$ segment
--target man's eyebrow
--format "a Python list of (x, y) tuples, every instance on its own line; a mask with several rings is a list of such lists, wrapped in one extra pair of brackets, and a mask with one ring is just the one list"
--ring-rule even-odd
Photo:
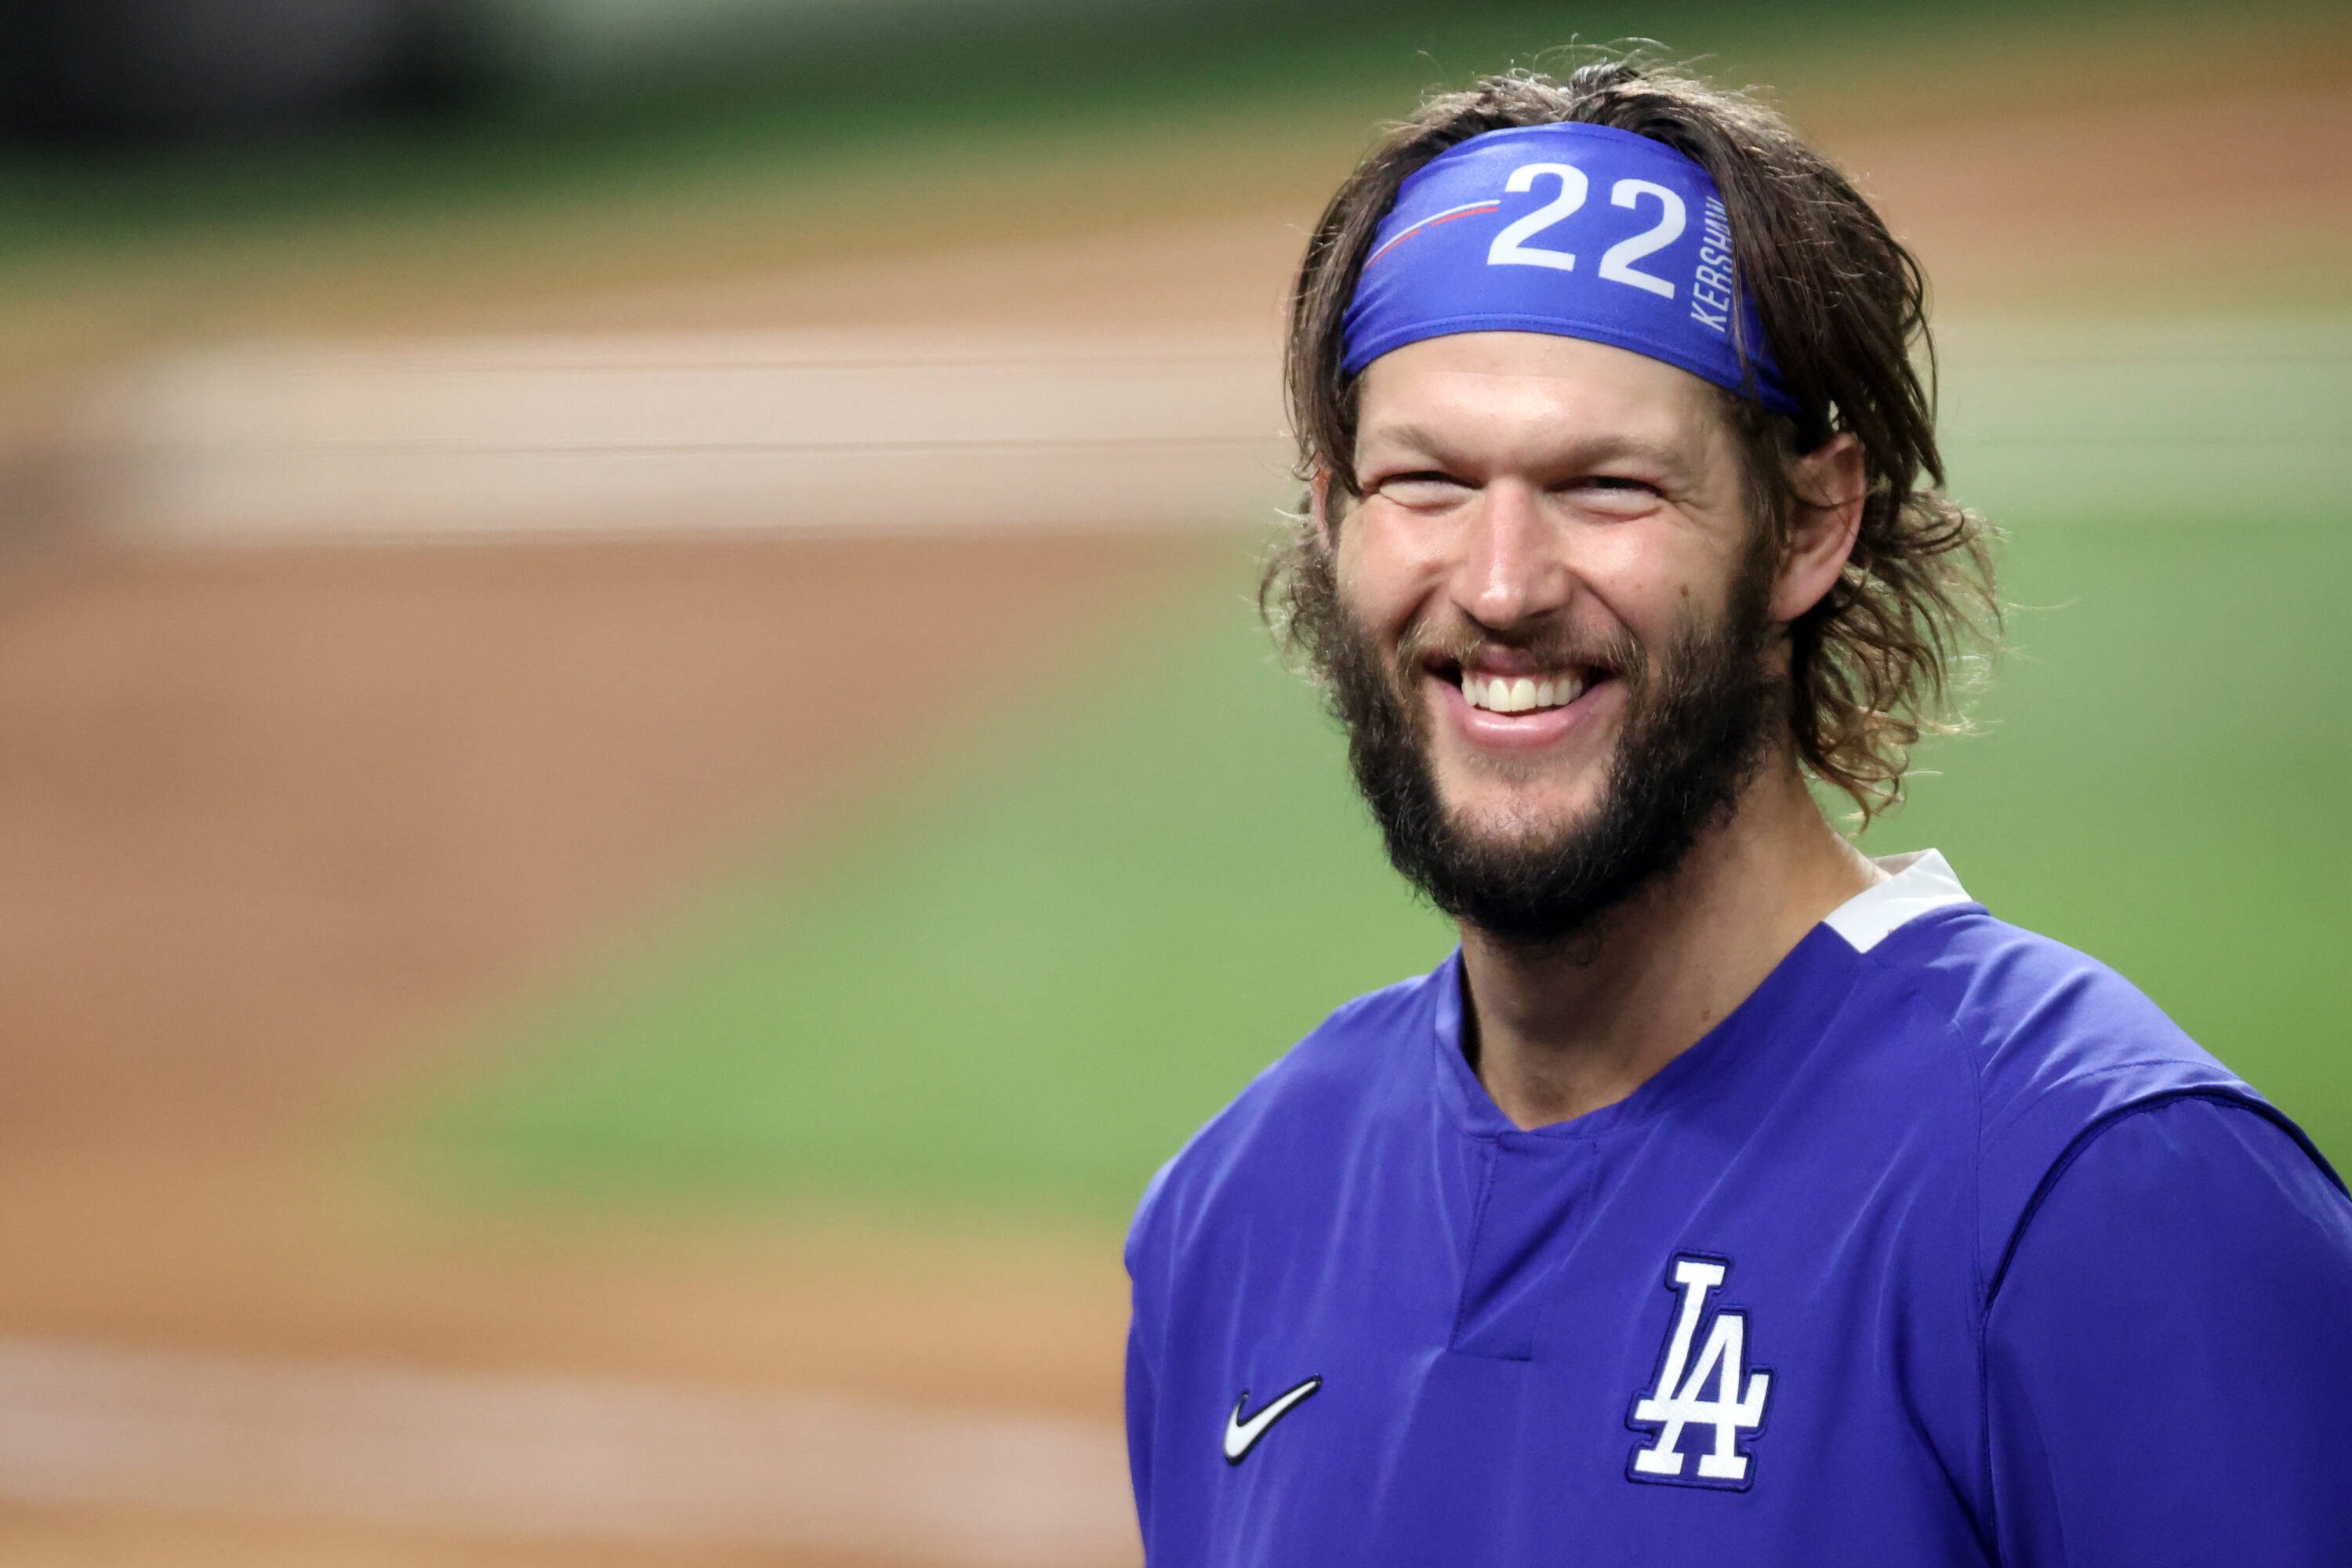
[[(1580, 468), (1622, 460), (1643, 463), (1672, 475), (1684, 476), (1689, 466), (1689, 455), (1676, 444), (1621, 431), (1570, 439), (1561, 445), (1549, 467)], [(1406, 420), (1369, 426), (1358, 437), (1358, 455), (1377, 444), (1393, 456), (1425, 458), (1444, 468), (1457, 460), (1451, 444), (1423, 426)]]
[(1366, 447), (1376, 443), (1435, 458), (1442, 458), (1449, 449), (1447, 445), (1417, 424), (1405, 421), (1384, 423), (1368, 427), (1359, 434), (1357, 447), (1360, 453)]

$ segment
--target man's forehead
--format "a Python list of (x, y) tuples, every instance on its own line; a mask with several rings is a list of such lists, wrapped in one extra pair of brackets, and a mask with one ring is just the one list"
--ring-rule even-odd
[(1359, 455), (1381, 447), (1437, 453), (1441, 450), (1608, 448), (1689, 462), (1703, 461), (1725, 431), (1715, 389), (1687, 372), (1613, 346), (1540, 333), (1492, 331), (1429, 339), (1393, 352), (1366, 367), (1359, 391)]

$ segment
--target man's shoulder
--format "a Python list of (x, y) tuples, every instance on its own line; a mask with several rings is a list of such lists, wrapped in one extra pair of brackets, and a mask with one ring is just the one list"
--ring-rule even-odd
[(2006, 922), (1972, 905), (1944, 911), (1899, 930), (1867, 955), (1876, 967), (1906, 986), (1923, 1007), (1945, 1021), (1976, 1082), (1989, 1131), (2053, 1096), (2084, 1095), (2099, 1101), (2183, 1088), (2243, 1086), (2242, 1080), (2191, 1038), (2133, 983), (2102, 962), (2050, 937)]
[(1152, 1231), (1187, 1229), (1221, 1198), (1239, 1189), (1265, 1187), (1270, 1163), (1294, 1173), (1320, 1148), (1343, 1149), (1369, 1119), (1427, 1095), (1426, 1050), (1447, 972), (1442, 968), (1359, 996), (1341, 1005), (1257, 1075), (1239, 1095), (1194, 1133), (1154, 1177), (1139, 1206), (1129, 1241), (1129, 1257)]
[(2190, 1037), (2137, 986), (2104, 963), (2050, 937), (2000, 921), (1975, 905), (1951, 910), (1898, 931), (1867, 956), (1947, 1027), (1972, 1079), (1983, 1136), (1995, 1142), (2038, 1119), (2056, 1114), (2092, 1119), (2153, 1096), (2201, 1091), (2254, 1094), (2242, 1079)]
[(1975, 1124), (1972, 1177), (1978, 1190), (1979, 1252), (1990, 1268), (2005, 1254), (2047, 1185), (2090, 1141), (2122, 1118), (2177, 1100), (2220, 1100), (2263, 1115), (2319, 1161), (2306, 1136), (2243, 1079), (2194, 1040), (2138, 987), (2110, 966), (2058, 941), (2000, 921), (1972, 905), (1946, 910), (1898, 931), (1865, 956), (1923, 1012), (1938, 1021), (1965, 1066)]

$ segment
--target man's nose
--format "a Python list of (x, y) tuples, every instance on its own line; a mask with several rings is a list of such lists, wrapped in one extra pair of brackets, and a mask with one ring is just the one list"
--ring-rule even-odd
[(1463, 554), (1457, 565), (1455, 597), (1460, 610), (1481, 625), (1496, 629), (1508, 628), (1561, 608), (1571, 595), (1573, 581), (1558, 521), (1549, 515), (1539, 490), (1521, 483), (1507, 480), (1484, 486), (1463, 542)]

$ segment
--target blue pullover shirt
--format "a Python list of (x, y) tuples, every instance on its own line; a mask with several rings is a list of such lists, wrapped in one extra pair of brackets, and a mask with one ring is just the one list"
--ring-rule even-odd
[(1460, 962), (1347, 1005), (1263, 1074), (1159, 1173), (1139, 1207), (1127, 1249), (1135, 1298), (1126, 1387), (1132, 1477), (1150, 1568), (1398, 1564), (1791, 1568), (2346, 1568), (2352, 1563), (2352, 1199), (2305, 1136), (2109, 969), (1988, 915), (1928, 851), (1817, 925), (1738, 1009), (1624, 1100), (1563, 1123), (1523, 1131), (1500, 1114), (1463, 1057)]

